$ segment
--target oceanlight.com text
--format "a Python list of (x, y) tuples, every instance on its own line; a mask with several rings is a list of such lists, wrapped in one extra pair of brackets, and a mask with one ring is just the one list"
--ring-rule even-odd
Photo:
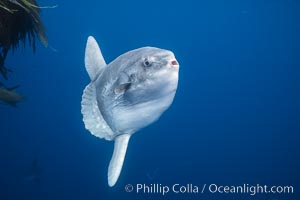
[(293, 194), (294, 190), (294, 186), (274, 186), (262, 185), (258, 184), (254, 185), (245, 184), (236, 186), (229, 186), (213, 184), (209, 184), (211, 185), (208, 185), (208, 191), (211, 193), (231, 194), (248, 194), (252, 196), (258, 194)]

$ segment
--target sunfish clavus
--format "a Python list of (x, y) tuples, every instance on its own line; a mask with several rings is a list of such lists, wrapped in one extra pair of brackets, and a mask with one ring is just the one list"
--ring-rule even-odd
[(172, 103), (177, 89), (178, 79), (179, 65), (173, 53), (167, 50), (151, 47), (144, 47), (130, 51), (120, 56), (110, 63), (106, 64), (96, 40), (91, 35), (87, 41), (85, 56), (85, 66), (91, 81), (84, 90), (81, 105), (81, 110), (85, 126), (91, 133), (97, 137), (115, 141), (113, 154), (108, 169), (108, 186), (114, 186), (120, 174), (123, 164), (129, 140), (132, 134), (157, 120), (162, 114)]

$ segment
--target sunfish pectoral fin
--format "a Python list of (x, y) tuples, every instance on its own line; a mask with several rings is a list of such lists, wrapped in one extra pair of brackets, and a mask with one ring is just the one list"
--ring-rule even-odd
[(130, 87), (131, 86), (131, 82), (130, 78), (126, 73), (122, 72), (119, 76), (119, 77), (116, 82), (116, 86), (114, 90), (115, 94), (122, 94), (126, 92)]
[(110, 187), (114, 186), (117, 181), (119, 176), (122, 169), (123, 164), (126, 153), (127, 148), (129, 140), (131, 135), (129, 134), (124, 134), (117, 136), (115, 139), (114, 149), (113, 154), (111, 160), (109, 164), (108, 171), (108, 184)]
[(85, 66), (88, 73), (92, 81), (93, 80), (97, 77), (97, 76), (106, 66), (107, 65), (103, 57), (100, 49), (94, 37), (90, 36), (89, 36), (87, 41), (85, 53)]
[(122, 84), (116, 87), (114, 91), (116, 95), (117, 94), (123, 94), (124, 93), (130, 88), (131, 84), (132, 83), (125, 83), (123, 84)]

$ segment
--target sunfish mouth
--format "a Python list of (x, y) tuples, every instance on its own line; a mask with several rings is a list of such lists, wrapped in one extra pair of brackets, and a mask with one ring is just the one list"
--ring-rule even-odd
[(175, 60), (174, 60), (170, 63), (173, 65), (179, 65), (177, 61)]
[(173, 67), (179, 67), (179, 65), (177, 61), (178, 60), (173, 60), (170, 62)]

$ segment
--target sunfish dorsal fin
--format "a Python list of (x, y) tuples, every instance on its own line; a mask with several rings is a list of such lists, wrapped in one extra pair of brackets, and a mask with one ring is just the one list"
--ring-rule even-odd
[(97, 76), (106, 66), (107, 65), (103, 57), (100, 49), (94, 37), (90, 36), (89, 36), (87, 41), (85, 53), (85, 66), (91, 80), (93, 81)]

